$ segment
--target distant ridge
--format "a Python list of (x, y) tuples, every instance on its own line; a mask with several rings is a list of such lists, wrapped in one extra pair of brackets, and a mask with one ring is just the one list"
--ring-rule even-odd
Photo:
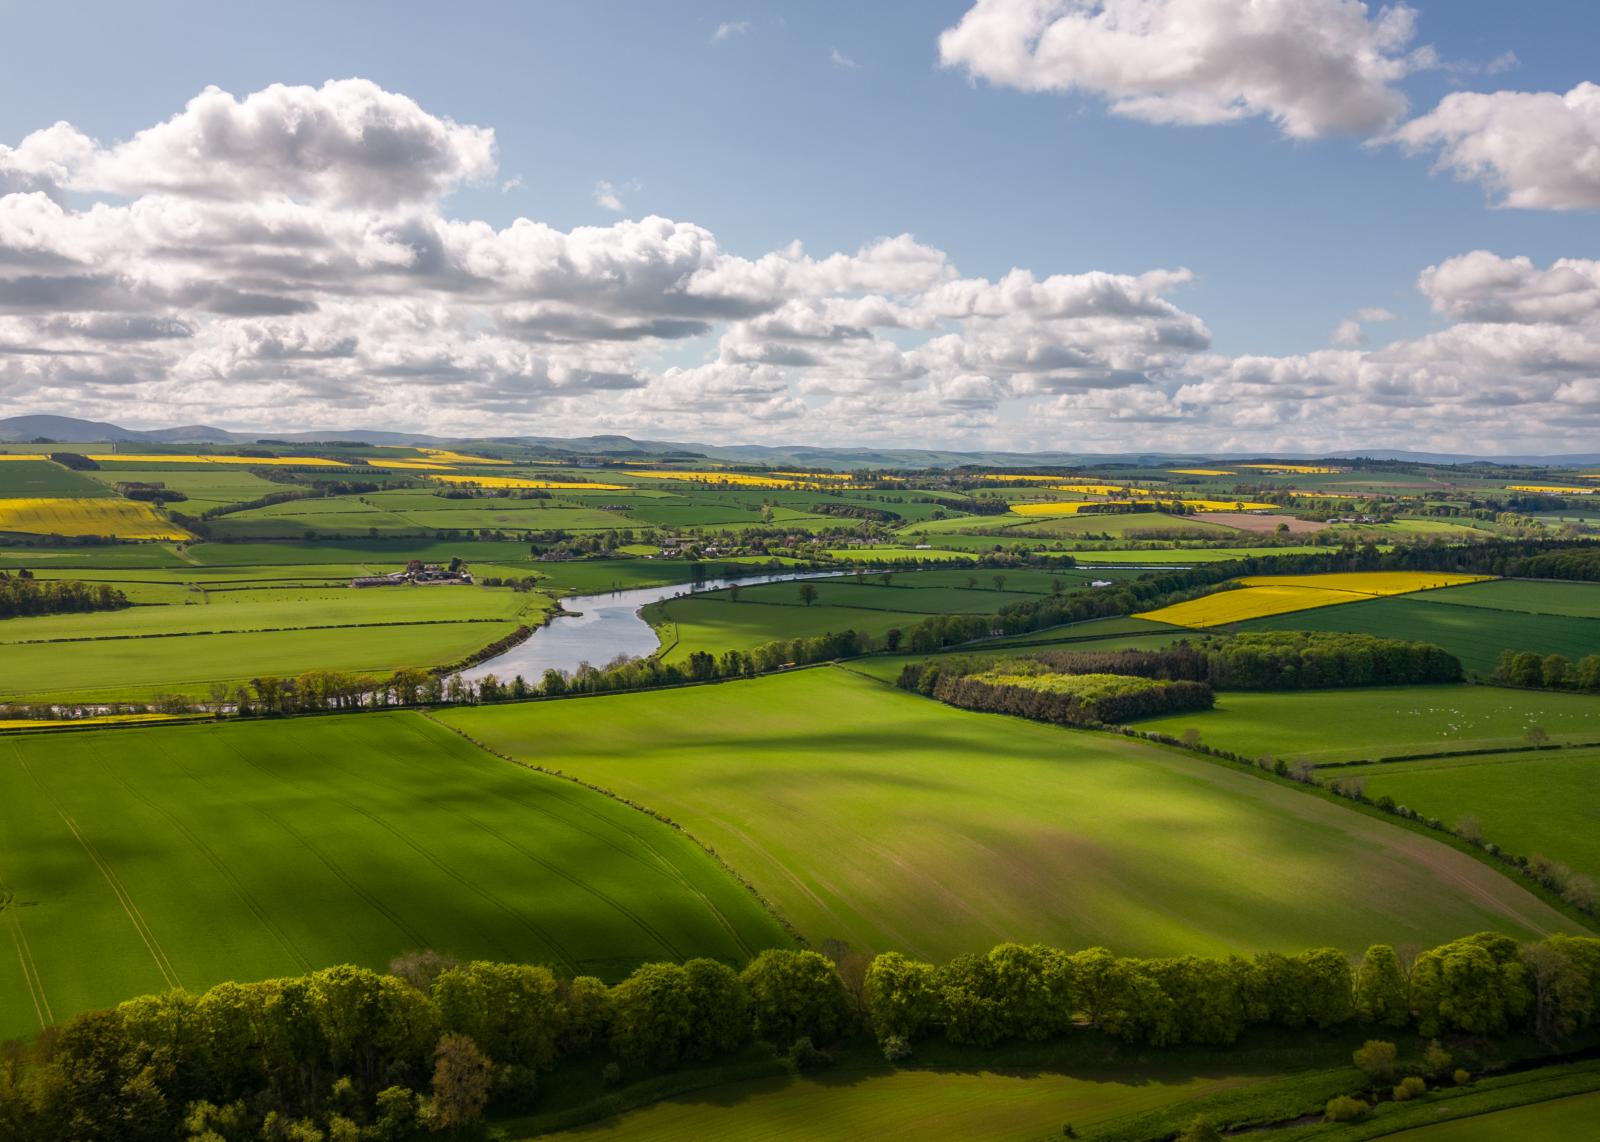
[(1122, 463), (1150, 466), (1185, 461), (1266, 458), (1290, 460), (1368, 460), (1438, 464), (1488, 463), (1559, 467), (1600, 465), (1600, 452), (1544, 455), (1481, 456), (1383, 449), (1349, 450), (1330, 453), (1279, 452), (1257, 453), (1151, 452), (1130, 453), (974, 451), (898, 448), (840, 448), (798, 445), (729, 445), (641, 440), (612, 434), (570, 438), (526, 436), (443, 436), (368, 429), (331, 429), (287, 433), (277, 431), (241, 432), (200, 425), (144, 430), (127, 429), (111, 423), (55, 415), (35, 414), (0, 418), (0, 442), (27, 442), (40, 437), (66, 442), (250, 444), (264, 438), (300, 443), (350, 441), (378, 445), (455, 445), (474, 442), (524, 445), (553, 452), (613, 458), (679, 456), (758, 464), (788, 464), (838, 468), (871, 467), (1041, 466)]

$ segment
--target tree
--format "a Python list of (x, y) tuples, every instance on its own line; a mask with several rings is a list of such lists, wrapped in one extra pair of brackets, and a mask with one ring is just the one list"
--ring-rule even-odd
[(1355, 976), (1354, 1004), (1357, 1015), (1364, 1023), (1395, 1027), (1403, 1026), (1409, 1021), (1410, 1013), (1406, 983), (1398, 957), (1390, 945), (1373, 945), (1366, 950)]
[(1395, 1043), (1379, 1040), (1369, 1040), (1352, 1053), (1352, 1063), (1376, 1083), (1386, 1083), (1393, 1075), (1397, 1057), (1397, 1049)]
[(812, 605), (816, 602), (818, 595), (817, 587), (810, 583), (802, 583), (799, 588), (798, 595), (800, 601), (803, 605), (808, 607)]
[(873, 1029), (881, 1040), (894, 1037), (912, 1040), (936, 1017), (939, 1002), (938, 972), (933, 964), (912, 960), (896, 951), (876, 956), (866, 973), (864, 988), (867, 1010)]
[(996, 591), (1002, 592), (1005, 590), (1006, 576), (1002, 574), (998, 574), (991, 577)]
[(435, 1066), (431, 1084), (432, 1096), (427, 1103), (426, 1116), (430, 1129), (440, 1132), (461, 1130), (478, 1122), (487, 1103), (493, 1076), (493, 1065), (468, 1035), (448, 1034), (440, 1039), (435, 1051)]
[(541, 965), (510, 964), (475, 961), (465, 966), (448, 969), (437, 976), (432, 989), (433, 1003), (446, 1030), (469, 1037), (498, 1064), (547, 1069), (555, 1063), (557, 1039), (564, 1033), (567, 1013), (560, 999), (556, 979), (549, 969)]
[(1566, 685), (1568, 679), (1569, 665), (1568, 659), (1559, 654), (1550, 654), (1541, 660), (1541, 684), (1546, 688), (1560, 688)]
[[(1550, 1047), (1555, 1047), (1591, 1021), (1594, 998), (1593, 982), (1569, 953), (1568, 948), (1580, 942), (1558, 936), (1522, 949), (1521, 958), (1528, 971), (1533, 991), (1534, 1029), (1540, 1040)], [(1586, 941), (1600, 946), (1600, 941), (1592, 940)]]
[(778, 1045), (788, 1045), (804, 1035), (816, 1043), (828, 1043), (847, 1030), (850, 1019), (850, 1000), (832, 962), (817, 952), (770, 949), (759, 954), (739, 976), (749, 996), (751, 1014), (756, 1036)]

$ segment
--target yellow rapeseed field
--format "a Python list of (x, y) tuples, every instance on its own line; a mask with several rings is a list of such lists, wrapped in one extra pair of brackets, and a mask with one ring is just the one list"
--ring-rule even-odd
[(1231, 471), (1205, 468), (1188, 468), (1186, 469), (1175, 469), (1167, 470), (1172, 474), (1202, 476), (1228, 476), (1236, 474)]
[(368, 467), (385, 469), (438, 471), (452, 471), (456, 465), (433, 461), (411, 460), (399, 460), (372, 458), (368, 461)]
[(506, 477), (452, 474), (448, 475), (431, 475), (427, 478), (438, 482), (456, 485), (474, 485), (486, 488), (525, 489), (562, 489), (624, 491), (629, 489), (627, 485), (548, 480), (522, 477)]
[(625, 474), (639, 478), (662, 479), (716, 483), (745, 487), (774, 488), (798, 488), (817, 481), (717, 471), (661, 470), (647, 471), (630, 470)]
[(1198, 511), (1266, 511), (1276, 509), (1279, 505), (1268, 503), (1239, 500), (1183, 499), (1181, 503)]
[(1326, 466), (1286, 464), (1242, 464), (1237, 467), (1272, 473), (1315, 474), (1334, 474), (1343, 470), (1339, 468)]
[(345, 462), (319, 457), (254, 457), (219, 455), (183, 454), (93, 454), (88, 457), (92, 461), (137, 464), (205, 464), (210, 463), (230, 465), (275, 466), (349, 467)]
[(999, 482), (1003, 481), (1046, 482), (1052, 482), (1060, 477), (1035, 474), (982, 474), (980, 479)]
[(1132, 507), (1131, 501), (1114, 501), (1096, 500), (1092, 501), (1047, 502), (1020, 502), (1012, 504), (1010, 510), (1014, 513), (1024, 515), (1056, 515), (1075, 514), (1087, 508), (1116, 507)]
[(1193, 628), (1208, 628), (1279, 614), (1480, 581), (1489, 576), (1423, 571), (1391, 571), (1387, 572), (1355, 572), (1294, 576), (1261, 576), (1240, 578), (1237, 587), (1134, 616), (1139, 618)]
[(165, 540), (187, 540), (189, 535), (156, 512), (149, 503), (107, 497), (103, 498), (34, 498), (0, 499), (0, 531), (44, 535), (83, 536), (112, 536), (125, 539)]
[(0, 729), (37, 729), (68, 728), (81, 726), (176, 720), (185, 716), (160, 713), (107, 715), (70, 719), (0, 719)]
[(461, 464), (511, 465), (512, 461), (504, 459), (467, 455), (444, 449), (417, 448), (419, 453), (434, 461)]
[(1131, 486), (1100, 483), (1058, 483), (1051, 485), (1050, 490), (1065, 491), (1093, 495), (1119, 495), (1137, 497), (1150, 497), (1156, 494), (1150, 490)]
[(0, 452), (0, 461), (43, 461), (48, 459), (48, 455), (40, 454), (8, 453)]
[(1536, 493), (1555, 494), (1559, 495), (1563, 494), (1582, 495), (1595, 493), (1597, 489), (1593, 487), (1583, 487), (1552, 485), (1508, 485), (1506, 490)]

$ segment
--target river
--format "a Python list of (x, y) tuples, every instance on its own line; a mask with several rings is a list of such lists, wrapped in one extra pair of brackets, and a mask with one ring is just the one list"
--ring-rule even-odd
[(464, 679), (476, 681), (490, 674), (505, 682), (518, 675), (535, 684), (549, 668), (573, 673), (585, 661), (599, 668), (620, 655), (647, 657), (660, 647), (655, 630), (637, 612), (647, 604), (678, 596), (726, 587), (848, 574), (842, 571), (822, 572), (809, 571), (708, 579), (699, 585), (684, 583), (562, 598), (563, 608), (576, 613), (558, 614), (523, 642), (460, 673)]

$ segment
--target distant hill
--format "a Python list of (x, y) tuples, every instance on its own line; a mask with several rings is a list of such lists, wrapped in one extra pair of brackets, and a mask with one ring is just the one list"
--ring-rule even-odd
[(865, 467), (937, 468), (965, 465), (1020, 467), (1119, 463), (1149, 466), (1199, 460), (1346, 460), (1363, 459), (1431, 464), (1465, 464), (1477, 462), (1539, 466), (1600, 466), (1600, 452), (1558, 455), (1524, 455), (1488, 457), (1381, 449), (1343, 451), (1329, 454), (1297, 453), (1129, 453), (973, 451), (885, 448), (839, 448), (799, 445), (735, 445), (639, 440), (618, 434), (568, 438), (527, 436), (451, 437), (368, 429), (335, 429), (286, 433), (278, 431), (238, 432), (202, 425), (145, 430), (126, 429), (111, 423), (43, 414), (0, 418), (0, 441), (25, 442), (41, 437), (64, 442), (120, 442), (246, 444), (264, 438), (303, 443), (352, 441), (376, 445), (458, 445), (472, 443), (503, 443), (527, 446), (556, 455), (580, 455), (625, 459), (629, 457), (708, 459), (755, 464), (809, 466), (842, 469)]

